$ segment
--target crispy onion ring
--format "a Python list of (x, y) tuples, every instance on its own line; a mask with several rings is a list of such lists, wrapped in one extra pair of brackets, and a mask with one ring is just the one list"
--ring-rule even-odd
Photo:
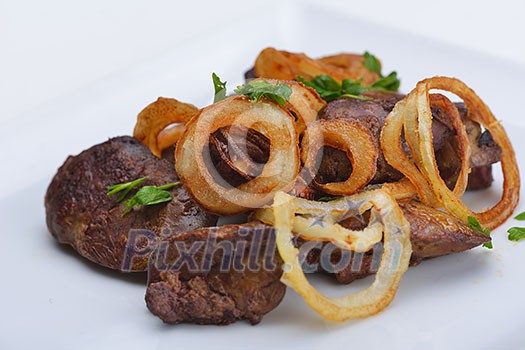
[[(259, 77), (286, 80), (293, 80), (300, 76), (308, 80), (310, 80), (316, 76), (324, 74), (328, 75), (340, 82), (344, 79), (348, 78), (356, 80), (362, 78), (365, 84), (370, 84), (379, 79), (379, 75), (367, 69), (363, 64), (364, 60), (362, 55), (360, 65), (341, 62), (341, 58), (348, 53), (316, 60), (309, 57), (303, 54), (289, 52), (275, 49), (270, 47), (261, 51), (257, 58), (254, 66), (255, 74)], [(333, 64), (336, 62), (340, 64)]]
[[(246, 97), (234, 96), (202, 109), (187, 125), (186, 130), (177, 144), (176, 151), (176, 171), (189, 194), (202, 206), (210, 212), (221, 215), (233, 215), (261, 206), (270, 202), (277, 191), (287, 191), (293, 188), (300, 166), (297, 135), (294, 125), (294, 118), (286, 109), (273, 102), (267, 101), (251, 102)], [(210, 135), (217, 130), (229, 126), (243, 126), (256, 130), (269, 138), (271, 142), (269, 158), (259, 176), (237, 187), (233, 187), (224, 180), (213, 166), (208, 146)]]
[[(442, 207), (466, 222), (469, 216), (475, 216), (483, 226), (491, 229), (501, 225), (513, 212), (519, 199), (520, 181), (518, 168), (513, 148), (504, 129), (483, 101), (477, 96), (475, 92), (458, 79), (445, 77), (435, 77), (420, 81), (404, 100), (398, 103), (394, 109), (389, 115), (381, 136), (382, 150), (388, 163), (403, 173), (414, 185), (422, 202), (437, 207)], [(474, 121), (479, 123), (489, 130), (494, 140), (502, 149), (501, 161), (504, 178), (504, 185), (502, 197), (498, 203), (489, 210), (479, 213), (473, 213), (459, 198), (464, 191), (469, 170), (470, 150), (464, 126), (457, 113), (450, 114), (460, 142), (460, 150), (462, 154), (462, 168), (457, 182), (454, 191), (450, 190), (439, 174), (435, 158), (432, 142), (432, 116), (430, 106), (431, 98), (428, 92), (432, 89), (438, 89), (452, 92), (464, 100), (469, 112), (468, 117)], [(404, 154), (400, 145), (401, 133), (403, 126), (408, 144), (415, 164)]]
[[(436, 206), (437, 202), (434, 195), (429, 186), (425, 178), (416, 166), (403, 150), (401, 142), (401, 137), (403, 130), (407, 102), (405, 98), (397, 103), (387, 117), (381, 133), (380, 142), (384, 157), (388, 164), (402, 172), (414, 187), (421, 201), (425, 204), (432, 206)], [(400, 184), (395, 187), (396, 192), (401, 189)]]
[(330, 146), (345, 151), (352, 164), (352, 171), (350, 176), (346, 181), (327, 183), (328, 184), (315, 183), (316, 186), (327, 193), (337, 195), (351, 195), (366, 186), (375, 175), (377, 168), (378, 149), (370, 132), (359, 124), (343, 119), (334, 119), (330, 120), (319, 120), (309, 124), (304, 134), (301, 144), (301, 158), (305, 167), (312, 178), (315, 177), (315, 171), (318, 169), (320, 160), (318, 155), (323, 146)]
[(297, 198), (279, 192), (274, 196), (273, 213), (275, 220), (276, 240), (279, 253), (284, 262), (281, 281), (292, 288), (301, 295), (308, 305), (326, 319), (336, 321), (344, 321), (351, 318), (361, 318), (377, 314), (390, 304), (394, 297), (401, 279), (408, 266), (412, 250), (409, 237), (410, 231), (410, 226), (395, 201), (383, 191), (367, 191), (343, 200), (358, 208), (367, 207), (371, 204), (381, 218), (384, 236), (384, 250), (381, 262), (374, 281), (370, 287), (360, 292), (341, 298), (329, 298), (318, 291), (307, 281), (298, 258), (299, 253), (298, 249), (294, 247), (292, 230), (297, 219), (296, 215), (298, 210)]
[(384, 183), (380, 188), (385, 191), (391, 196), (398, 201), (409, 201), (416, 197), (418, 194), (415, 188), (408, 178), (406, 177), (396, 182), (388, 183)]
[(364, 59), (363, 55), (357, 54), (347, 53), (335, 54), (337, 55), (326, 56), (318, 59), (318, 61), (332, 65), (343, 69), (348, 72), (349, 76), (355, 76), (363, 78), (363, 84), (367, 85), (371, 84), (380, 78), (379, 74), (370, 71), (364, 64)]
[(181, 102), (175, 99), (159, 97), (156, 101), (148, 105), (139, 113), (134, 130), (134, 137), (147, 146), (155, 156), (160, 158), (162, 150), (176, 143), (178, 139), (182, 134), (183, 129), (183, 125), (177, 125), (172, 128), (168, 128), (163, 132), (164, 129), (171, 124), (178, 123), (184, 124), (188, 122), (192, 117), (198, 113), (199, 109), (193, 105)]

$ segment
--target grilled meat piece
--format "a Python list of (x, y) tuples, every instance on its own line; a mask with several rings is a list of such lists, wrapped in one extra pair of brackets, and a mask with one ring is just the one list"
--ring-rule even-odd
[[(222, 179), (232, 186), (237, 187), (253, 179), (261, 174), (265, 163), (269, 160), (270, 141), (266, 136), (252, 129), (240, 126), (234, 127), (222, 128), (213, 133), (209, 139), (209, 149), (212, 163)], [(239, 169), (235, 164), (241, 163), (244, 169)], [(216, 180), (221, 181), (221, 179)]]
[[(116, 199), (118, 194), (110, 198), (106, 195), (108, 186), (131, 181), (145, 176), (149, 177), (142, 185), (161, 185), (178, 181), (172, 162), (154, 157), (148, 148), (132, 137), (125, 136), (115, 138), (92, 147), (76, 156), (70, 156), (60, 168), (48, 188), (45, 198), (46, 218), (49, 231), (60, 243), (69, 244), (82, 256), (100, 265), (114, 269), (122, 269), (130, 229), (146, 229), (158, 236), (162, 233), (187, 231), (216, 224), (217, 218), (204, 212), (191, 199), (182, 186), (175, 187), (172, 191), (174, 198), (171, 202), (145, 207), (122, 216), (124, 208)], [(123, 269), (134, 271), (144, 271), (147, 267), (147, 255), (133, 260), (131, 265)]]
[(484, 189), (490, 187), (493, 181), (492, 170), (492, 165), (483, 166), (472, 168), (468, 179), (467, 190), (472, 191)]
[[(399, 203), (404, 215), (410, 224), (412, 249), (411, 266), (417, 265), (424, 259), (465, 251), (490, 241), (490, 237), (465, 225), (458, 219), (451, 215), (413, 201), (408, 203)], [(341, 266), (337, 271), (331, 271), (339, 283), (346, 284), (374, 273), (377, 269), (382, 251), (381, 245), (377, 245), (372, 251), (354, 254), (345, 266)], [(361, 230), (367, 224), (354, 218), (350, 218), (341, 223), (345, 227), (355, 230)], [(308, 256), (309, 264), (319, 263), (321, 249), (312, 250)], [(337, 265), (341, 258), (341, 250), (335, 250), (331, 257), (333, 264)], [(320, 271), (324, 271), (321, 266)]]
[[(145, 298), (148, 309), (168, 324), (186, 323), (226, 325), (241, 320), (247, 320), (253, 324), (259, 323), (264, 315), (277, 307), (284, 296), (286, 288), (280, 281), (282, 262), (276, 250), (275, 235), (272, 227), (257, 223), (249, 223), (241, 225), (232, 225), (204, 228), (169, 237), (161, 242), (157, 251), (151, 258), (148, 277), (148, 286)], [(184, 264), (182, 256), (192, 255)]]

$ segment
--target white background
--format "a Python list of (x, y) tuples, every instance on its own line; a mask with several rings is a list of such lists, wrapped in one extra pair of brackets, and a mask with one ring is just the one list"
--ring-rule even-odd
[[(32, 0), (0, 0), (0, 121), (31, 113), (37, 114), (38, 108), (85, 86), (146, 61), (187, 42), (220, 28), (221, 24), (248, 17), (258, 17), (260, 3), (247, 1), (132, 1), (128, 0), (110, 1), (101, 0), (81, 1), (55, 0), (40, 1)], [(328, 1), (332, 6), (356, 19), (363, 19), (462, 47), (525, 64), (525, 22), (523, 18), (525, 2), (519, 0), (477, 1), (444, 0), (436, 1), (408, 0), (393, 1), (384, 0), (362, 1)], [(348, 37), (341, 45), (341, 50), (352, 51), (352, 38)], [(279, 11), (284, 1), (267, 3), (270, 10)], [(263, 31), (267, 28), (257, 27), (246, 30)], [(373, 42), (369, 49), (373, 51)]]
[[(48, 182), (68, 154), (74, 154), (111, 136), (130, 133), (136, 113), (158, 96), (172, 96), (202, 106), (212, 98), (210, 74), (214, 69), (232, 86), (240, 82), (242, 73), (265, 44), (309, 53), (316, 56), (344, 50), (373, 51), (383, 60), (385, 71), (398, 70), (406, 93), (420, 78), (438, 74), (460, 77), (479, 93), (503, 122), (516, 149), (519, 163), (525, 165), (525, 123), (521, 98), (525, 79), (523, 25), (518, 17), (524, 12), (518, 2), (500, 1), (489, 6), (448, 1), (391, 3), (385, 1), (333, 2), (325, 6), (278, 1), (197, 3), (154, 2), (103, 2), (98, 0), (82, 3), (66, 1), (29, 2), (0, 0), (0, 105), (0, 218), (3, 225), (1, 264), (4, 268), (0, 299), (0, 349), (52, 348), (57, 349), (200, 349), (205, 347), (239, 349), (309, 348), (424, 349), (523, 349), (525, 303), (524, 244), (507, 241), (505, 229), (520, 224), (511, 220), (494, 232), (494, 250), (480, 248), (428, 261), (406, 272), (394, 303), (380, 315), (338, 326), (322, 320), (306, 307), (298, 295), (289, 290), (283, 302), (256, 328), (242, 322), (228, 327), (165, 326), (148, 311), (143, 301), (144, 281), (139, 277), (122, 275), (91, 264), (66, 247), (59, 246), (46, 231), (43, 198)], [(478, 209), (500, 197), (501, 175), (491, 189), (470, 194), (465, 200)], [(364, 285), (357, 283), (346, 287), (322, 284), (331, 295), (344, 295)], [(523, 198), (516, 212), (525, 211)]]

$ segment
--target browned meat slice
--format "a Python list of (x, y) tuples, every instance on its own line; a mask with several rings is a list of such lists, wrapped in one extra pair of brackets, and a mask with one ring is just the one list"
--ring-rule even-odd
[(484, 189), (490, 187), (493, 181), (492, 170), (492, 166), (490, 165), (485, 166), (475, 167), (471, 169), (471, 173), (469, 175), (467, 190), (472, 191)]
[[(490, 237), (467, 226), (458, 219), (448, 214), (416, 202), (400, 203), (400, 207), (411, 226), (411, 240), (413, 252), (411, 261), (411, 265), (417, 265), (424, 259), (464, 251), (480, 245), (490, 241)], [(346, 264), (331, 272), (339, 282), (345, 284), (372, 274), (377, 270), (382, 252), (381, 245), (377, 245), (371, 252), (353, 254)], [(343, 226), (356, 230), (365, 227), (363, 222), (352, 218), (342, 223)], [(308, 257), (309, 263), (314, 264), (319, 262), (322, 248), (311, 251)], [(341, 250), (335, 250), (331, 257), (336, 266), (341, 259)], [(321, 271), (327, 272), (321, 266)]]
[[(236, 187), (253, 179), (261, 174), (264, 166), (269, 157), (270, 140), (262, 134), (254, 130), (242, 126), (233, 128), (222, 128), (213, 133), (210, 137), (209, 148), (212, 163), (223, 180), (232, 186)], [(236, 165), (240, 163), (244, 167), (240, 170)]]
[[(134, 260), (123, 266), (130, 229), (144, 229), (152, 231), (153, 235), (150, 239), (155, 240), (156, 235), (192, 230), (205, 226), (214, 225), (218, 218), (206, 213), (194, 204), (182, 186), (172, 189), (174, 199), (168, 203), (145, 207), (122, 216), (123, 206), (116, 202), (116, 196), (110, 198), (106, 195), (108, 186), (131, 181), (145, 176), (149, 177), (143, 185), (160, 185), (178, 181), (173, 164), (169, 160), (159, 159), (152, 155), (148, 148), (132, 137), (123, 136), (111, 139), (103, 143), (92, 147), (76, 156), (70, 156), (60, 168), (50, 184), (45, 197), (46, 217), (49, 231), (59, 242), (70, 245), (84, 257), (98, 264), (114, 269), (121, 269), (135, 271), (144, 271), (147, 267), (147, 255), (137, 256)], [(151, 247), (155, 242), (147, 242)]]
[(247, 320), (253, 324), (259, 323), (263, 316), (275, 308), (284, 297), (286, 286), (280, 282), (282, 262), (276, 251), (275, 235), (272, 227), (257, 223), (204, 228), (169, 237), (161, 242), (158, 249), (151, 259), (148, 277), (148, 286), (145, 298), (148, 309), (168, 324), (186, 323), (226, 325), (241, 320)]

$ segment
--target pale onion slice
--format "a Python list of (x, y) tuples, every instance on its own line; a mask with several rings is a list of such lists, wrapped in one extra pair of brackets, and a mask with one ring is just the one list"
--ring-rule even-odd
[(185, 129), (185, 125), (182, 123), (177, 123), (173, 125), (170, 125), (164, 129), (158, 134), (157, 141), (158, 147), (161, 152), (166, 149), (175, 144), (182, 135)]
[(334, 119), (330, 120), (321, 120), (308, 124), (301, 143), (301, 158), (306, 169), (313, 179), (319, 168), (320, 162), (318, 155), (324, 146), (329, 146), (344, 151), (352, 164), (352, 171), (350, 176), (346, 181), (327, 183), (328, 184), (315, 183), (315, 186), (327, 193), (335, 195), (351, 195), (366, 186), (375, 175), (377, 168), (378, 149), (371, 133), (359, 124), (343, 119)]
[(145, 107), (138, 115), (134, 130), (133, 136), (148, 147), (155, 156), (160, 157), (162, 150), (176, 143), (178, 139), (181, 135), (180, 128), (168, 131), (162, 136), (162, 139), (159, 143), (159, 134), (168, 126), (175, 123), (187, 123), (192, 117), (198, 113), (199, 109), (191, 104), (185, 103), (172, 98), (167, 98), (159, 97), (156, 101)]
[(438, 204), (434, 194), (430, 188), (426, 179), (413, 162), (406, 154), (402, 147), (401, 140), (405, 118), (406, 108), (408, 96), (406, 98), (398, 102), (393, 109), (388, 115), (386, 119), (385, 124), (382, 130), (380, 139), (382, 152), (388, 164), (399, 171), (408, 178), (417, 191), (420, 200), (426, 205), (435, 206)]
[[(254, 208), (258, 208), (270, 202), (277, 191), (287, 191), (292, 189), (299, 171), (300, 163), (299, 159), (298, 138), (294, 125), (294, 117), (284, 108), (275, 103), (268, 101), (251, 102), (247, 97), (241, 96), (231, 97), (202, 109), (186, 126), (186, 130), (177, 144), (176, 151), (176, 170), (184, 186), (191, 196), (203, 207), (210, 212), (220, 215), (234, 215)], [(256, 130), (270, 139), (270, 154), (261, 174), (253, 179), (237, 187), (230, 186), (220, 175), (213, 165), (208, 145), (209, 141), (209, 136), (217, 130), (229, 126), (242, 126)]]
[(305, 301), (308, 305), (326, 319), (336, 321), (344, 321), (351, 318), (362, 318), (376, 314), (388, 306), (394, 298), (401, 279), (408, 266), (412, 250), (409, 237), (410, 233), (410, 225), (404, 217), (396, 202), (386, 193), (379, 190), (361, 193), (345, 199), (357, 205), (371, 205), (378, 211), (384, 230), (384, 250), (378, 271), (371, 286), (365, 290), (342, 298), (331, 298), (317, 291), (308, 281), (299, 262), (299, 250), (294, 247), (292, 230), (296, 217), (296, 198), (281, 192), (276, 193), (273, 206), (273, 213), (275, 221), (277, 248), (284, 263), (281, 281), (295, 290)]
[[(383, 235), (383, 227), (377, 216), (378, 214), (371, 204), (363, 204), (356, 208), (355, 202), (350, 202), (345, 199), (341, 199), (327, 203), (323, 202), (314, 202), (319, 204), (316, 208), (307, 204), (312, 201), (298, 198), (294, 202), (297, 215), (294, 220), (292, 230), (306, 240), (310, 240), (327, 242), (331, 242), (344, 249), (359, 252), (365, 252), (370, 250), (374, 245), (380, 241)], [(357, 231), (346, 228), (337, 223), (351, 216), (358, 216), (371, 209), (369, 224), (363, 230)], [(253, 215), (253, 218), (270, 225), (275, 225), (275, 220), (272, 207), (256, 210)]]
[[(461, 167), (459, 175), (455, 185), (454, 192), (455, 196), (459, 197), (464, 194), (468, 181), (470, 159), (471, 151), (466, 129), (457, 109), (448, 98), (440, 94), (435, 94), (429, 95), (428, 90), (421, 92), (421, 86), (418, 82), (415, 92), (411, 92), (407, 98), (407, 109), (405, 112), (404, 134), (411, 151), (411, 154), (416, 164), (427, 180), (427, 182), (435, 181), (439, 181), (448, 189), (444, 181), (440, 176), (432, 141), (433, 137), (432, 132), (432, 112), (430, 106), (431, 101), (442, 106), (446, 109), (455, 129), (459, 145), (461, 157)], [(431, 172), (426, 171), (425, 160), (423, 154), (432, 154), (431, 159), (427, 158), (430, 162), (432, 166)]]

